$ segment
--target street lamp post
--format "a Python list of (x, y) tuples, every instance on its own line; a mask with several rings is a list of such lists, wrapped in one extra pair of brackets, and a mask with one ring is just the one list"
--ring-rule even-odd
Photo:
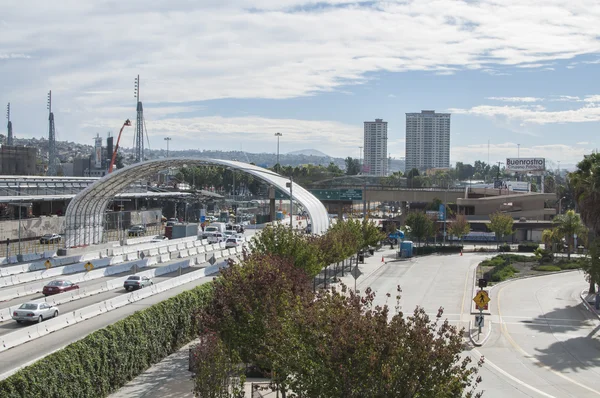
[(286, 184), (289, 185), (290, 191), (290, 229), (293, 229), (293, 198), (292, 194), (293, 186), (293, 178), (294, 177), (290, 176), (290, 182)]
[(166, 156), (168, 159), (169, 155), (169, 142), (173, 139), (169, 137), (165, 137), (164, 140), (165, 140), (167, 144)]
[(363, 170), (362, 163), (362, 151), (363, 147), (361, 146), (359, 146), (359, 174), (361, 174)]
[(274, 134), (277, 138), (277, 170), (278, 174), (280, 172), (279, 153), (279, 140), (282, 135), (282, 133), (278, 132)]

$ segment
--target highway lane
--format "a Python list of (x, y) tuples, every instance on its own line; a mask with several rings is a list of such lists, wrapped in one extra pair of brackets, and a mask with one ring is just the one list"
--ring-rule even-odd
[[(59, 317), (67, 313), (98, 303), (102, 302), (121, 295), (129, 293), (122, 287), (117, 288), (117, 289), (78, 299), (73, 301), (58, 305), (59, 313)], [(153, 278), (153, 283), (156, 284), (177, 276), (196, 271), (204, 267), (196, 266), (183, 268), (180, 272), (176, 271)], [(13, 320), (7, 320), (7, 321), (0, 323), (0, 336), (31, 325), (32, 324), (19, 324)]]
[(476, 357), (483, 353), (487, 362), (482, 373), (484, 380), (482, 387), (486, 390), (485, 397), (504, 397), (509, 395), (514, 398), (523, 397), (600, 397), (600, 321), (583, 307), (578, 294), (588, 287), (581, 272), (570, 272), (514, 281), (500, 285), (492, 290), (492, 318), (495, 323), (490, 338), (483, 348), (472, 349), (471, 354)]
[(32, 363), (53, 352), (73, 342), (83, 338), (94, 331), (116, 322), (121, 319), (138, 311), (204, 283), (211, 281), (214, 277), (205, 277), (180, 286), (125, 306), (86, 320), (82, 322), (5, 351), (0, 356), (0, 379), (7, 377), (11, 371)]

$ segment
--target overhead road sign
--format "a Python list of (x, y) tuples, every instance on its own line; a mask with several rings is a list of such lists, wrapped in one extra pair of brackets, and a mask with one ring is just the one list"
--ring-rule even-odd
[(309, 191), (320, 200), (343, 201), (363, 201), (363, 190), (359, 189), (317, 189)]

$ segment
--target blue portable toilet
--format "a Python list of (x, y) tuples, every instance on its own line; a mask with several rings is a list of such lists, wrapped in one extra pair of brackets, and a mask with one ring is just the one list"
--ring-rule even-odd
[(404, 258), (409, 258), (413, 256), (413, 242), (411, 241), (402, 241), (400, 245), (400, 249), (401, 257)]
[(276, 220), (282, 220), (284, 219), (284, 215), (282, 211), (277, 211), (276, 214)]

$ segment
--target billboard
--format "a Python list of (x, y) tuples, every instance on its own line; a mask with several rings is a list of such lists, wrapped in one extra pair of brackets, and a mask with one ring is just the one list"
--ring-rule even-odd
[(545, 171), (545, 158), (507, 158), (506, 163), (506, 170), (516, 172), (536, 172)]

